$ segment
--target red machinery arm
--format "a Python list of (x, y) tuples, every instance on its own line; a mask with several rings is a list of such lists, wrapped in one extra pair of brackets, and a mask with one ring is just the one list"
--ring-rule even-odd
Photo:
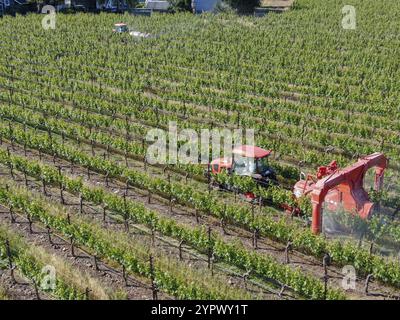
[[(375, 190), (379, 191), (382, 188), (384, 172), (388, 164), (388, 160), (382, 153), (375, 153), (371, 155), (360, 159), (357, 163), (342, 170), (334, 172), (334, 173), (318, 181), (315, 186), (311, 194), (311, 200), (313, 208), (312, 219), (312, 232), (315, 234), (320, 234), (322, 227), (322, 206), (328, 192), (332, 189), (342, 184), (348, 185), (355, 202), (358, 204), (363, 205), (368, 200), (369, 200), (367, 192), (364, 190), (363, 185), (364, 177), (368, 169), (376, 166), (375, 175)], [(366, 206), (366, 209), (360, 209), (360, 211), (366, 210), (370, 211), (372, 206)]]

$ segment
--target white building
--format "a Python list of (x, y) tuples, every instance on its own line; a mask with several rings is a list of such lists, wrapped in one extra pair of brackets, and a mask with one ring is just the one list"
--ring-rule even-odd
[(146, 1), (145, 5), (146, 9), (150, 9), (154, 11), (159, 11), (164, 12), (168, 10), (170, 6), (170, 3), (167, 1), (162, 1), (146, 0)]

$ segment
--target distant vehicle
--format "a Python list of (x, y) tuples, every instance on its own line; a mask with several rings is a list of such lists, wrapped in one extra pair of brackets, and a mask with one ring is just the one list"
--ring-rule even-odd
[(126, 23), (118, 23), (114, 25), (113, 33), (125, 33), (129, 32), (129, 33), (132, 37), (139, 38), (150, 38), (151, 36), (152, 35), (148, 33), (144, 33), (137, 31), (130, 31)]
[(129, 28), (128, 28), (127, 24), (123, 23), (118, 23), (114, 25), (114, 27), (113, 32), (118, 33), (122, 33), (129, 32)]
[(104, 5), (100, 6), (100, 9), (104, 11), (115, 13), (122, 13), (128, 10), (129, 8), (129, 7), (125, 0), (108, 0)]

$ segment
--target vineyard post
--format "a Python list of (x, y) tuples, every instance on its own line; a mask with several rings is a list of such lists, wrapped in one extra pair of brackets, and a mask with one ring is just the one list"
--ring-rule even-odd
[(79, 210), (80, 214), (83, 214), (83, 196), (81, 192), (79, 195)]
[(87, 287), (86, 286), (85, 293), (85, 299), (88, 300), (89, 300), (89, 294), (91, 290)]
[(293, 244), (291, 240), (290, 239), (287, 243), (287, 244), (285, 248), (285, 263), (288, 264), (290, 263), (289, 252), (291, 252), (293, 248)]
[(373, 240), (370, 245), (369, 252), (370, 257), (373, 253), (374, 243), (374, 242)]
[(41, 178), (42, 182), (42, 187), (43, 193), (46, 197), (47, 195), (46, 184), (45, 179), (44, 177)]
[(90, 140), (91, 148), (91, 152), (93, 157), (95, 157), (94, 143), (93, 139)]
[(103, 224), (106, 220), (106, 204), (103, 204), (103, 220), (102, 218), (103, 222)]
[(366, 278), (365, 285), (364, 289), (365, 295), (369, 295), (369, 285), (370, 283), (373, 279), (373, 274), (368, 274)]
[(128, 280), (126, 272), (126, 268), (124, 264), (122, 264), (122, 274), (125, 285), (126, 286), (128, 286)]
[(254, 228), (253, 235), (253, 246), (254, 250), (257, 250), (258, 248), (258, 242), (259, 232), (258, 228)]
[(12, 261), (12, 255), (10, 245), (10, 243), (8, 239), (7, 238), (5, 242), (6, 246), (6, 251), (8, 259), (8, 263), (10, 272), (10, 274), (13, 284), (16, 284), (17, 282), (15, 278), (14, 271), (14, 267)]
[(109, 187), (109, 171), (107, 171), (105, 177), (105, 181), (106, 187)]
[(209, 225), (208, 230), (208, 268), (210, 268), (211, 264), (212, 247), (211, 242), (211, 228)]
[(53, 245), (53, 244), (51, 236), (51, 230), (50, 226), (47, 225), (46, 227), (47, 231), (48, 240), (51, 245)]
[(15, 223), (16, 221), (16, 219), (13, 213), (13, 206), (11, 203), (10, 207), (10, 211), (9, 209), (11, 223)]
[(88, 166), (87, 169), (87, 177), (89, 181), (90, 179), (90, 166)]
[(67, 221), (70, 226), (71, 223), (70, 214), (71, 213), (67, 212)]
[(74, 238), (72, 234), (70, 237), (70, 245), (71, 253), (72, 257), (75, 257), (74, 242)]
[(52, 133), (49, 127), (47, 130), (48, 136), (49, 141), (50, 139), (50, 144), (54, 143), (53, 142)]
[(39, 293), (38, 287), (37, 283), (35, 279), (32, 279), (32, 281), (34, 288), (37, 300), (41, 300)]
[(200, 223), (199, 218), (198, 211), (197, 207), (195, 210), (195, 214), (196, 222), (199, 224)]
[(282, 284), (280, 291), (278, 295), (279, 297), (283, 297), (282, 296), (287, 286), (285, 285), (287, 284)]
[(33, 233), (32, 224), (33, 224), (31, 216), (26, 212), (28, 223), (29, 227), (29, 231), (31, 235)]
[(152, 254), (151, 253), (149, 259), (150, 271), (151, 287), (153, 295), (153, 300), (158, 300), (158, 294), (157, 296), (158, 290), (155, 280), (154, 263)]
[(224, 235), (228, 234), (227, 233), (225, 227), (226, 226), (225, 219), (223, 216), (220, 220), (220, 225)]
[(221, 227), (223, 231), (223, 232), (226, 236), (227, 233), (226, 230), (225, 226), (226, 228), (226, 220), (225, 222), (226, 217), (227, 205), (225, 202), (224, 207), (224, 208), (221, 220), (220, 221)]
[(25, 185), (25, 187), (28, 187), (28, 181), (27, 177), (26, 168), (24, 168), (23, 170)]
[(128, 193), (130, 189), (129, 178), (126, 180), (125, 191), (126, 196), (128, 196)]
[(151, 244), (154, 248), (155, 246), (155, 228), (153, 225), (151, 228)]
[(210, 270), (211, 268), (211, 275), (214, 276), (214, 271), (215, 257), (215, 253), (213, 252), (212, 254), (210, 263), (211, 267)]
[(249, 277), (251, 271), (249, 270), (245, 273), (244, 273), (242, 277), (243, 277), (244, 286), (247, 291), (247, 281)]
[(328, 266), (329, 266), (331, 262), (331, 258), (329, 254), (330, 253), (325, 253), (325, 255), (323, 257), (324, 276), (323, 278), (324, 282), (324, 300), (328, 299), (327, 298), (328, 282), (329, 278), (328, 271)]
[(127, 147), (126, 145), (126, 150), (124, 150), (124, 154), (125, 164), (126, 168), (129, 168), (128, 158), (128, 154)]
[(99, 271), (100, 270), (98, 264), (98, 259), (97, 255), (95, 255), (93, 256), (94, 260), (94, 266), (96, 271)]
[(128, 213), (127, 206), (126, 191), (123, 196), (124, 208), (124, 213), (123, 218), (124, 216), (124, 222), (125, 230), (128, 234), (129, 232), (129, 226)]
[(13, 180), (15, 180), (14, 172), (13, 171), (13, 166), (14, 168), (13, 163), (10, 163), (10, 174)]
[(182, 249), (182, 245), (183, 247), (184, 240), (181, 240), (179, 244), (179, 260), (181, 261), (183, 260)]
[(15, 151), (14, 144), (14, 139), (13, 130), (11, 125), (11, 121), (8, 121), (8, 126), (9, 134), (11, 137), (11, 146), (13, 150), (14, 151)]
[(24, 146), (23, 144), (24, 152), (24, 156), (27, 157), (27, 144), (25, 140), (24, 142)]

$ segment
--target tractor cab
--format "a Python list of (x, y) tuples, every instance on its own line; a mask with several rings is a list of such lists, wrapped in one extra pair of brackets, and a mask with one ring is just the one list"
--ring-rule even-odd
[(127, 24), (123, 23), (118, 23), (114, 25), (114, 27), (113, 32), (118, 33), (124, 33), (129, 31)]
[(234, 149), (232, 153), (232, 158), (223, 158), (217, 159), (211, 162), (211, 170), (213, 174), (218, 174), (224, 172), (241, 176), (250, 176), (261, 183), (263, 182), (267, 183), (271, 180), (276, 180), (275, 173), (269, 165), (268, 160), (271, 150), (265, 150), (259, 147), (254, 146), (242, 145)]

